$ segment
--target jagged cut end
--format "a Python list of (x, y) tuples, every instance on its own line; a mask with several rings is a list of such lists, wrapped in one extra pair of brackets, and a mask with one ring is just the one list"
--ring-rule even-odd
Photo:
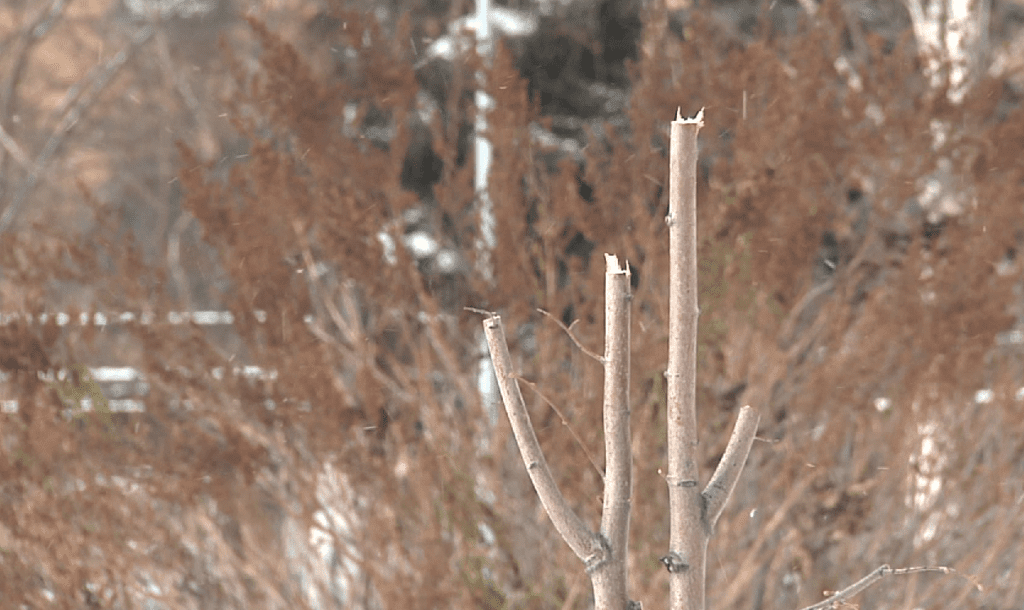
[(677, 112), (675, 120), (672, 122), (683, 124), (695, 124), (699, 127), (704, 127), (703, 118), (704, 108), (702, 107), (693, 118), (683, 118), (681, 114), (681, 108), (677, 107)]
[(605, 253), (606, 263), (606, 272), (611, 273), (623, 273), (629, 276), (631, 275), (629, 265), (627, 260), (624, 268), (620, 266), (617, 255), (613, 254), (609, 254)]

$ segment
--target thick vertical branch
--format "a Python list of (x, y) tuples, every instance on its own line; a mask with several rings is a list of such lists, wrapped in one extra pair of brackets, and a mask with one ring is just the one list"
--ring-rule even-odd
[(749, 407), (742, 409), (724, 455), (706, 488), (701, 493), (699, 485), (695, 394), (698, 308), (697, 294), (696, 185), (697, 135), (702, 123), (703, 110), (693, 119), (683, 120), (678, 116), (671, 126), (669, 215), (666, 219), (669, 229), (670, 251), (670, 284), (669, 359), (666, 373), (668, 396), (668, 483), (670, 507), (670, 550), (662, 560), (670, 574), (670, 609), (675, 610), (701, 610), (705, 609), (706, 552), (708, 541), (746, 461), (759, 421), (758, 413)]
[(484, 320), (484, 329), (497, 380), (505, 408), (526, 468), (540, 500), (556, 529), (573, 551), (588, 567), (600, 564), (607, 560), (606, 548), (597, 535), (590, 531), (575, 513), (562, 494), (552, 476), (537, 439), (518, 384), (512, 372), (511, 360), (500, 316), (493, 314)]
[(670, 573), (670, 609), (704, 610), (705, 559), (707, 542), (710, 534), (703, 519), (704, 507), (698, 483), (696, 414), (695, 403), (697, 331), (696, 190), (697, 134), (703, 124), (701, 111), (693, 120), (673, 120), (671, 127), (668, 228), (670, 249), (669, 346), (667, 377), (668, 439), (668, 475), (670, 522), (670, 549), (665, 561)]
[(603, 412), (606, 460), (601, 533), (607, 542), (610, 553), (608, 564), (599, 567), (592, 573), (596, 608), (626, 608), (628, 601), (626, 587), (629, 527), (632, 491), (629, 388), (630, 358), (630, 272), (628, 266), (622, 269), (616, 256), (606, 254), (604, 389)]

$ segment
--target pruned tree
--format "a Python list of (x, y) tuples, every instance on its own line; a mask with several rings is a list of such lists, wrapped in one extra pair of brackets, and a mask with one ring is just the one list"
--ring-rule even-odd
[[(696, 184), (697, 134), (703, 123), (703, 110), (693, 119), (676, 118), (671, 127), (669, 235), (670, 239), (670, 318), (668, 367), (666, 371), (668, 398), (668, 472), (665, 478), (669, 490), (671, 529), (668, 553), (660, 559), (670, 574), (671, 609), (704, 608), (706, 546), (746, 461), (756, 432), (760, 415), (750, 406), (742, 407), (726, 451), (704, 491), (699, 490), (695, 397), (697, 341)], [(605, 351), (599, 359), (604, 368), (603, 410), (605, 437), (604, 495), (600, 530), (593, 533), (571, 508), (552, 477), (536, 437), (514, 374), (500, 316), (492, 314), (483, 322), (502, 398), (525, 464), (535, 488), (553, 524), (585, 566), (593, 586), (596, 609), (603, 610), (634, 608), (640, 604), (629, 599), (626, 589), (628, 535), (632, 491), (629, 411), (630, 273), (628, 262), (622, 267), (616, 255), (606, 254), (605, 293)]]
[[(670, 610), (704, 610), (707, 548), (715, 526), (742, 472), (761, 420), (757, 410), (749, 405), (741, 408), (725, 451), (707, 484), (700, 490), (696, 405), (697, 331), (698, 327), (696, 199), (697, 135), (703, 124), (703, 109), (692, 119), (677, 117), (671, 124), (669, 167), (669, 213), (665, 220), (669, 228), (669, 346), (666, 372), (667, 390), (668, 471), (665, 477), (669, 495), (670, 526), (669, 551), (659, 559), (670, 575)], [(543, 454), (518, 384), (500, 315), (491, 312), (483, 324), (502, 399), (525, 466), (539, 498), (559, 534), (581, 560), (591, 580), (596, 610), (632, 610), (642, 608), (641, 602), (629, 599), (627, 589), (629, 524), (632, 501), (632, 471), (629, 386), (630, 349), (630, 269), (613, 254), (605, 254), (605, 347), (603, 356), (591, 355), (604, 366), (603, 418), (605, 446), (604, 489), (600, 528), (596, 532), (589, 529), (560, 491)], [(833, 609), (883, 577), (929, 571), (952, 573), (952, 569), (921, 567), (894, 569), (884, 564), (860, 580), (805, 610)]]

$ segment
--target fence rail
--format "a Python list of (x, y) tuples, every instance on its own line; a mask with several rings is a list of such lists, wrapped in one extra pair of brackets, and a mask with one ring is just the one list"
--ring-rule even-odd
[[(173, 311), (159, 315), (154, 312), (124, 312), (120, 313), (86, 312), (71, 313), (63, 312), (0, 312), (0, 327), (22, 322), (31, 325), (53, 324), (59, 327), (78, 328), (91, 326), (105, 328), (134, 325), (151, 326), (165, 324), (175, 326), (190, 324), (207, 327), (232, 326), (236, 317), (229, 311), (217, 310)], [(89, 374), (88, 381), (95, 382), (102, 392), (106, 410), (117, 413), (139, 413), (145, 411), (145, 398), (150, 389), (143, 373), (132, 366), (103, 366), (85, 367)], [(277, 379), (277, 371), (273, 369), (265, 370), (255, 365), (236, 365), (229, 367), (215, 367), (207, 372), (211, 379), (218, 381), (240, 377), (252, 381), (271, 381)], [(0, 413), (13, 414), (19, 411), (19, 401), (10, 395), (9, 384), (15, 374), (0, 370)], [(33, 371), (39, 380), (49, 383), (62, 383), (73, 379), (74, 371), (66, 368)], [(90, 411), (96, 408), (93, 397), (86, 396), (77, 399), (81, 411)], [(268, 317), (265, 311), (253, 310), (254, 316), (259, 323), (264, 323)], [(312, 315), (306, 315), (304, 321), (308, 324), (313, 323)], [(190, 406), (187, 400), (181, 403), (186, 409)], [(268, 401), (267, 408), (274, 408), (273, 401)]]
[[(232, 326), (235, 319), (233, 312), (223, 310), (201, 310), (197, 311), (173, 311), (160, 315), (154, 312), (124, 313), (82, 312), (75, 313), (57, 312), (28, 313), (24, 312), (0, 312), (0, 327), (21, 321), (31, 325), (55, 324), (60, 327), (80, 327), (93, 326), (107, 328), (136, 324), (148, 326), (165, 324), (175, 326), (190, 324), (207, 327)], [(131, 366), (97, 366), (87, 368), (91, 379), (101, 388), (107, 407), (111, 412), (138, 413), (146, 411), (144, 399), (150, 389), (142, 372)], [(255, 365), (238, 365), (230, 367), (216, 367), (208, 372), (209, 377), (216, 381), (241, 377), (254, 382), (276, 380), (279, 373), (273, 369), (265, 370)], [(7, 396), (12, 375), (0, 370), (0, 413), (13, 414), (19, 411), (18, 400)], [(1020, 349), (1024, 344), (1024, 329), (1012, 329), (997, 335), (995, 347), (1005, 349)], [(67, 368), (34, 372), (40, 380), (53, 384), (72, 379), (72, 373)], [(79, 400), (79, 408), (85, 412), (95, 407), (91, 398), (86, 397)], [(268, 314), (262, 310), (252, 310), (257, 323), (265, 323)], [(985, 402), (992, 390), (977, 390), (975, 402)], [(1020, 387), (1014, 397), (1015, 401), (1024, 402), (1024, 387)], [(313, 324), (313, 316), (308, 313), (304, 318), (305, 324)], [(269, 410), (275, 408), (273, 401), (268, 399), (265, 405)], [(875, 400), (876, 406), (887, 399), (883, 397)], [(189, 409), (188, 401), (181, 401), (184, 408)]]

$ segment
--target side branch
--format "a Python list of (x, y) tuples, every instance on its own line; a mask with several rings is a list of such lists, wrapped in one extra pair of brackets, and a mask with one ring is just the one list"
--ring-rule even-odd
[(821, 610), (838, 608), (845, 604), (847, 600), (858, 594), (886, 576), (893, 575), (905, 575), (924, 572), (937, 572), (945, 574), (949, 574), (954, 571), (950, 568), (941, 566), (937, 567), (923, 567), (891, 568), (888, 564), (884, 564), (861, 579), (840, 591), (835, 593), (821, 602), (804, 608), (801, 610)]
[(702, 493), (705, 502), (707, 522), (710, 530), (714, 528), (732, 492), (746, 462), (759, 422), (759, 413), (749, 406), (744, 406), (740, 411), (739, 415), (725, 452), (709, 482)]
[(602, 545), (600, 537), (589, 530), (564, 498), (552, 476), (537, 439), (518, 384), (512, 371), (511, 360), (500, 315), (492, 314), (482, 322), (498, 384), (510, 423), (528, 473), (540, 500), (556, 529), (577, 556), (589, 567), (601, 563), (607, 559), (606, 545)]
[(581, 352), (590, 357), (599, 363), (604, 364), (604, 358), (590, 350), (580, 342), (572, 330), (579, 320), (575, 320), (567, 327), (563, 322), (546, 310), (538, 308), (537, 311), (551, 320), (559, 326), (573, 342)]

